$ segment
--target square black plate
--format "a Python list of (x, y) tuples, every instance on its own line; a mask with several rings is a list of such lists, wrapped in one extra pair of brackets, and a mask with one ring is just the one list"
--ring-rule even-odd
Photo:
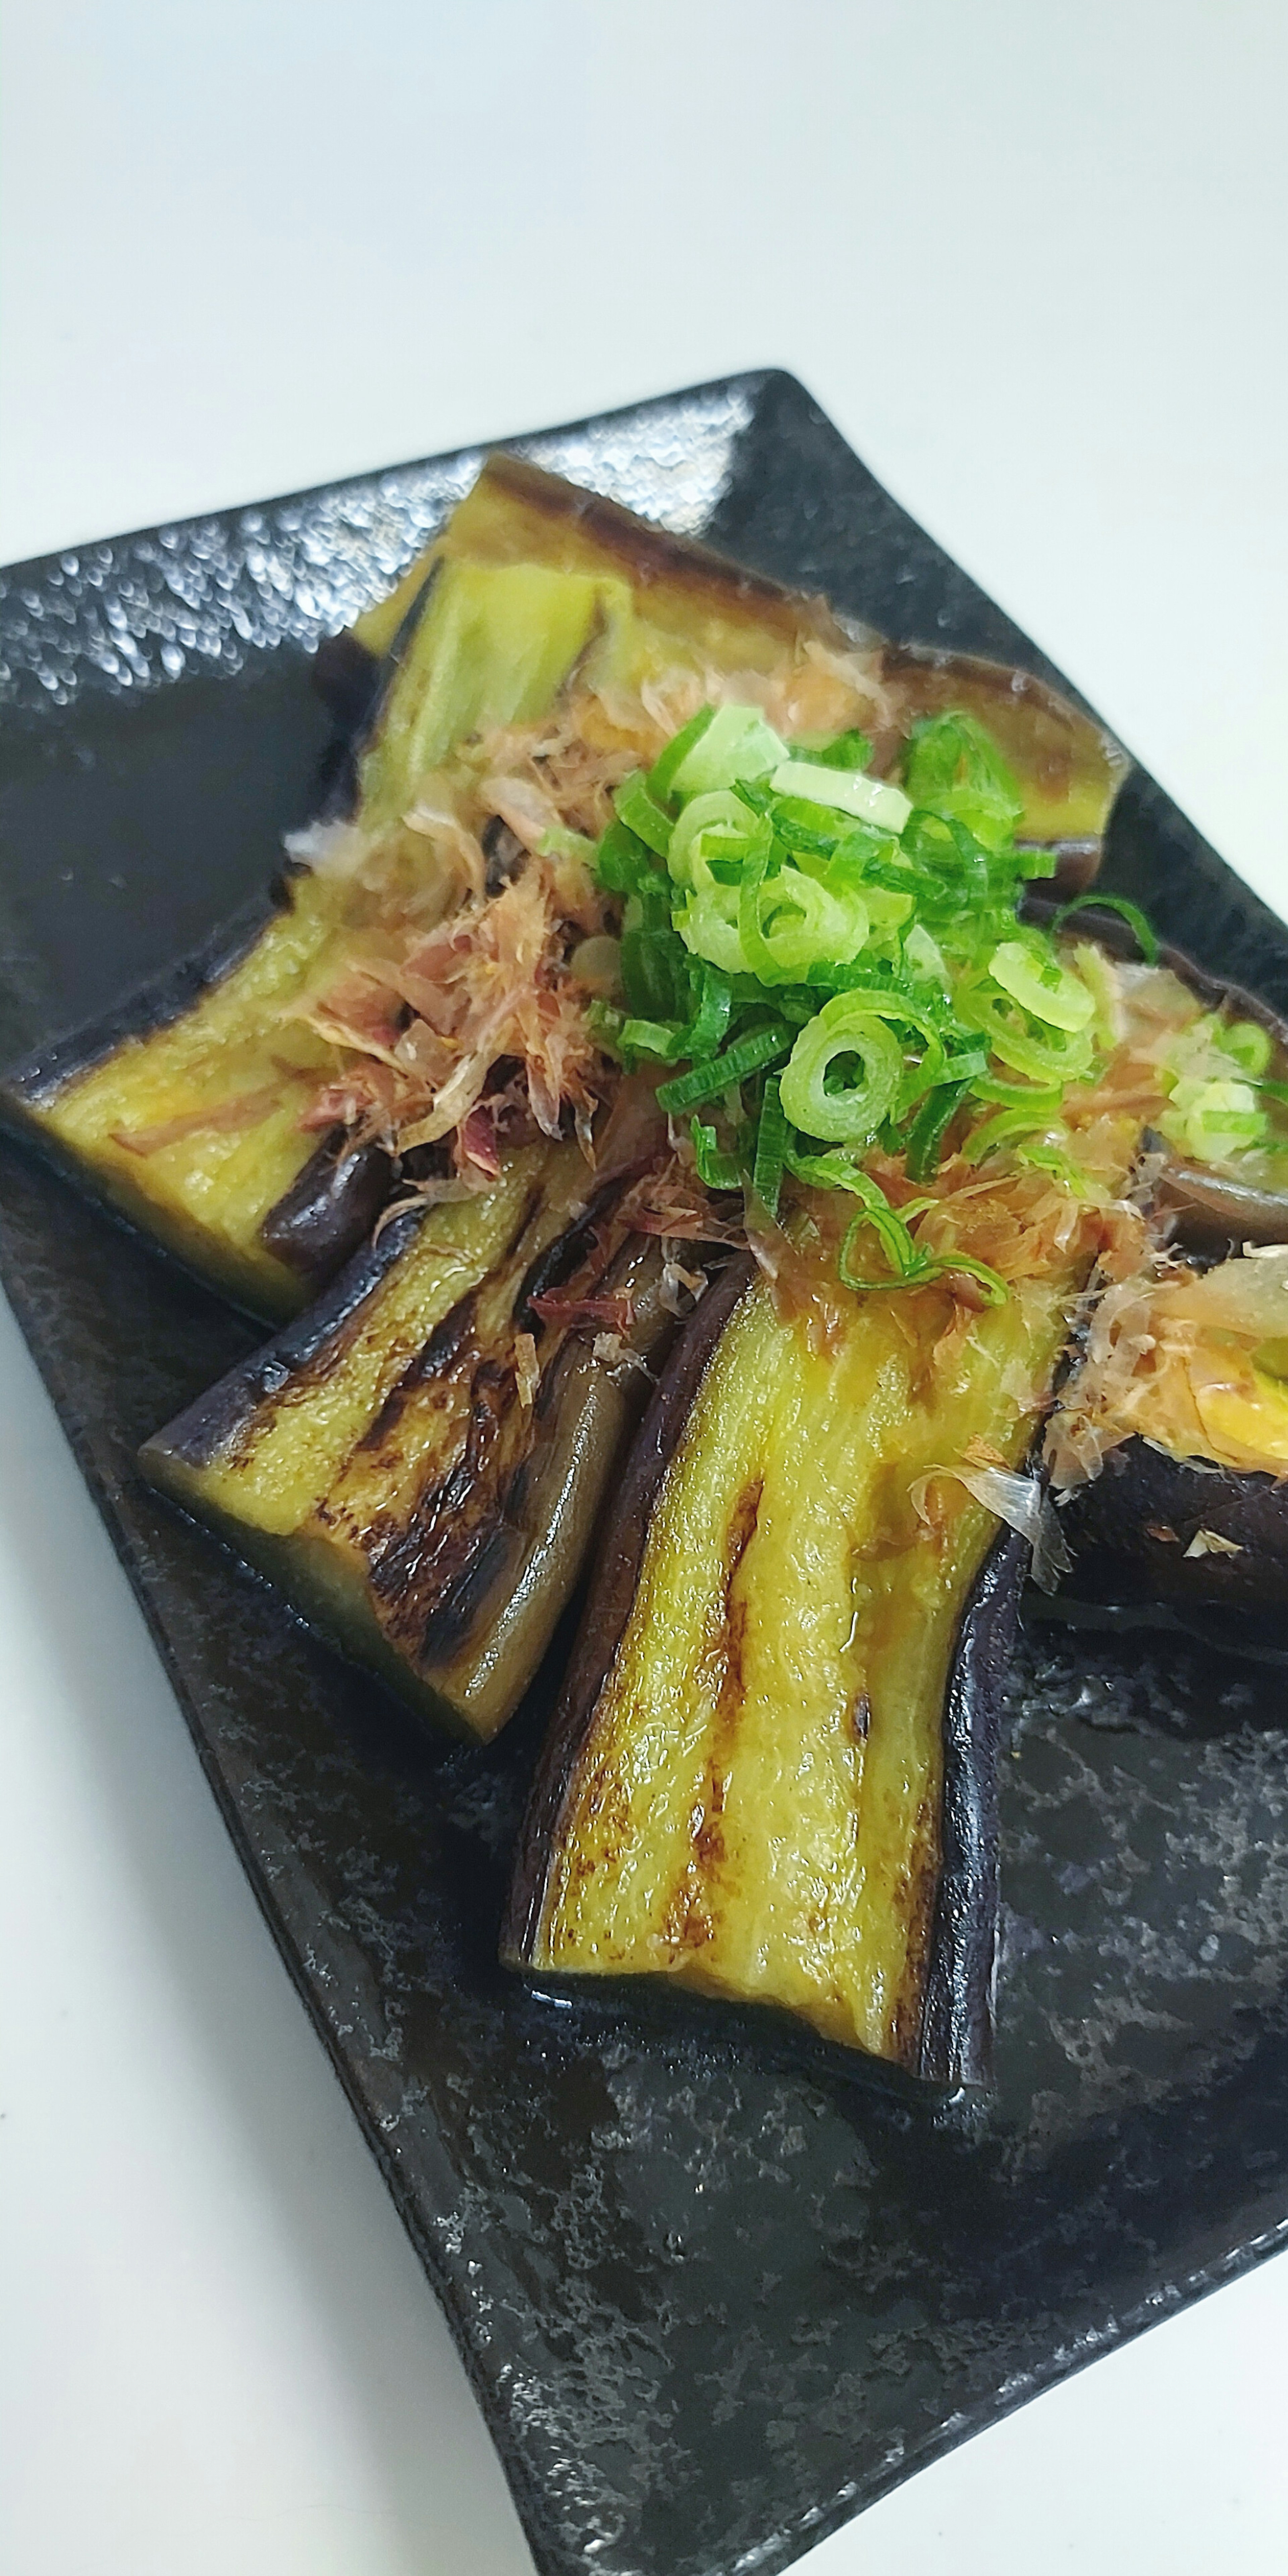
[[(490, 1750), (443, 1749), (297, 1624), (271, 1590), (139, 1484), (135, 1446), (251, 1346), (246, 1323), (6, 1142), (0, 1176), (6, 1285), (151, 1624), (249, 1876), (454, 2328), (542, 2568), (554, 2576), (720, 2576), (781, 2566), (922, 2462), (1101, 2349), (1270, 2251), (1288, 2231), (1288, 1796), (1282, 1670), (1225, 1661), (1195, 1642), (1027, 1626), (1015, 1670), (1003, 1802), (1004, 1940), (997, 2103), (971, 2130), (935, 2127), (744, 2018), (708, 2010), (555, 2009), (500, 1972), (494, 1954), (508, 1855), (542, 1722), (540, 1698)], [(0, 588), (5, 873), (0, 928), (0, 1061), (97, 1010), (191, 943), (272, 871), (281, 830), (306, 818), (325, 727), (307, 681), (307, 649), (387, 585), (473, 477), (474, 452), (18, 568)], [(770, 373), (728, 381), (521, 443), (545, 462), (912, 641), (953, 643), (1048, 671), (1035, 649), (877, 485), (797, 383)], [(1288, 935), (1139, 772), (1118, 804), (1106, 877), (1202, 960), (1288, 1005)]]

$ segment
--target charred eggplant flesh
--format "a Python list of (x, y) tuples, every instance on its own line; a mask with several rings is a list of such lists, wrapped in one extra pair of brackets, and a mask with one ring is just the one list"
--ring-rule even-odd
[(395, 1216), (319, 1305), (146, 1445), (140, 1461), (149, 1478), (271, 1576), (296, 1606), (424, 1713), (458, 1731), (487, 1738), (508, 1718), (535, 1670), (580, 1569), (614, 1456), (649, 1381), (638, 1365), (671, 1328), (657, 1248), (617, 1222), (620, 1182), (592, 1195), (578, 1147), (558, 1144), (518, 1152), (490, 1193), (452, 1206)]
[[(521, 1845), (504, 1945), (510, 1964), (543, 1977), (652, 1977), (727, 1998), (785, 2007), (827, 2038), (947, 2087), (984, 2080), (989, 2046), (987, 1999), (996, 1857), (992, 1804), (999, 1686), (1027, 1549), (998, 1536), (997, 1504), (1032, 1491), (1017, 1474), (1064, 1335), (1070, 1271), (1056, 1271), (963, 1323), (943, 1282), (853, 1301), (820, 1335), (804, 1302), (786, 1315), (766, 1281), (736, 1274), (709, 1292), (674, 1355), (626, 1474)], [(964, 1814), (971, 1862), (959, 1871)]]

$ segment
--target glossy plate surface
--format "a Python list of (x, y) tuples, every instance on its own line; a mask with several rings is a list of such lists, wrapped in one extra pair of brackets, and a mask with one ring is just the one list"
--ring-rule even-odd
[[(541, 2567), (553, 2576), (720, 2576), (781, 2566), (921, 2462), (1121, 2337), (1268, 2252), (1288, 2233), (1288, 1761), (1284, 1663), (1225, 1658), (1188, 1636), (1028, 1623), (1014, 1670), (1003, 1786), (1003, 1930), (997, 2103), (973, 2127), (934, 2126), (753, 2016), (594, 2001), (558, 2010), (494, 1964), (507, 1863), (543, 1721), (542, 1694), (491, 1749), (444, 1748), (292, 1621), (270, 1589), (141, 1486), (134, 1449), (253, 1345), (253, 1328), (0, 1139), (3, 1278), (151, 1624), (251, 1880), (459, 2339)], [(280, 832), (306, 818), (327, 727), (308, 686), (307, 649), (388, 585), (473, 477), (474, 452), (18, 568), (1, 585), (0, 1061), (102, 1008), (197, 939), (273, 871)], [(769, 374), (730, 381), (520, 443), (538, 459), (909, 640), (977, 649), (1050, 673), (1042, 656), (878, 487), (794, 381)], [(1106, 881), (1148, 903), (1161, 929), (1202, 961), (1288, 1006), (1288, 935), (1139, 772), (1120, 799)]]

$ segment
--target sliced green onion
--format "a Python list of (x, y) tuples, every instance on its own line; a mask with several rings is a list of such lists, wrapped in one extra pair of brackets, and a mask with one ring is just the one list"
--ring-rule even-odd
[(946, 1085), (928, 1094), (921, 1106), (909, 1134), (906, 1149), (906, 1169), (911, 1180), (922, 1180), (932, 1177), (937, 1172), (947, 1131), (970, 1091), (970, 1084), (965, 1081)]
[(896, 787), (860, 773), (832, 769), (820, 763), (787, 758), (771, 774), (769, 784), (774, 794), (806, 801), (842, 811), (897, 834), (902, 831), (912, 810), (909, 799)]
[[(958, 1113), (976, 1118), (964, 1150), (976, 1164), (1003, 1146), (1084, 1196), (1089, 1184), (1067, 1151), (1062, 1111), (1068, 1085), (1091, 1077), (1097, 1046), (1116, 1042), (1116, 982), (1094, 949), (1077, 972), (1044, 933), (1016, 919), (1022, 884), (1051, 858), (1015, 847), (1020, 794), (997, 748), (971, 715), (954, 711), (915, 726), (904, 763), (907, 793), (867, 773), (872, 745), (857, 731), (787, 750), (756, 706), (702, 708), (648, 771), (625, 780), (594, 862), (601, 886), (624, 898), (620, 952), (624, 1009), (602, 1000), (589, 1006), (595, 1036), (626, 1058), (676, 1067), (656, 1095), (672, 1115), (723, 1102), (720, 1127), (691, 1115), (695, 1159), (709, 1188), (745, 1188), (776, 1212), (784, 1170), (814, 1188), (844, 1191), (860, 1202), (841, 1253), (841, 1276), (856, 1290), (917, 1284), (960, 1268), (996, 1302), (1007, 1288), (985, 1263), (919, 1247), (909, 1227), (928, 1199), (896, 1210), (860, 1166), (864, 1149), (879, 1139), (916, 1182), (933, 1176)], [(1211, 1014), (1198, 1017), (1167, 1058), (1167, 1131), (1193, 1155), (1220, 1160), (1268, 1140), (1258, 1096), (1288, 1099), (1288, 1084), (1269, 1079), (1270, 1039), (1254, 1022), (1223, 1025)], [(1093, 894), (1064, 907), (1057, 919), (1108, 902), (1152, 954), (1150, 926), (1127, 899)], [(854, 1247), (867, 1228), (890, 1276), (861, 1276)]]
[(557, 859), (575, 859), (592, 868), (596, 865), (598, 844), (584, 835), (555, 824), (545, 832), (537, 846), (537, 854), (543, 857)]
[(739, 779), (756, 780), (773, 771), (784, 759), (785, 747), (757, 706), (727, 705), (716, 710), (702, 732), (670, 774), (669, 793), (686, 798), (733, 786)]
[(791, 1039), (791, 1029), (780, 1020), (736, 1040), (725, 1052), (658, 1087), (657, 1102), (667, 1113), (678, 1113), (721, 1095), (785, 1053)]
[(1157, 1122), (1164, 1135), (1199, 1161), (1223, 1162), (1264, 1141), (1268, 1129), (1265, 1114), (1258, 1108), (1256, 1091), (1251, 1084), (1236, 1080), (1184, 1078), (1176, 1084), (1166, 1110)]
[(716, 965), (731, 975), (746, 975), (748, 966), (738, 927), (739, 898), (736, 890), (716, 885), (686, 898), (674, 919), (678, 935), (691, 954)]
[(949, 712), (922, 720), (913, 729), (904, 758), (904, 782), (912, 804), (960, 822), (986, 849), (997, 850), (1010, 841), (1024, 809), (1016, 780), (990, 736), (975, 718), (964, 712)]
[(816, 880), (789, 865), (768, 878), (763, 857), (745, 865), (740, 890), (738, 924), (743, 950), (752, 972), (765, 984), (796, 983), (807, 977), (815, 966), (853, 962), (867, 942), (870, 924), (866, 906), (860, 896), (834, 897)]
[(609, 828), (599, 843), (596, 861), (596, 873), (599, 883), (610, 892), (626, 894), (635, 892), (644, 879), (658, 880), (659, 874), (653, 857), (647, 849), (623, 823), (617, 822)]
[(1111, 911), (1119, 915), (1132, 930), (1146, 963), (1156, 964), (1159, 953), (1159, 941), (1144, 912), (1129, 898), (1092, 891), (1073, 898), (1062, 906), (1052, 919), (1051, 926), (1053, 934), (1058, 931), (1069, 916), (1084, 909)]
[(950, 973), (940, 946), (922, 922), (917, 919), (908, 932), (903, 943), (904, 958), (917, 977), (935, 983), (946, 995), (950, 989)]
[(1030, 1082), (1013, 1082), (984, 1071), (972, 1084), (978, 1099), (1005, 1107), (1027, 1109), (1036, 1120), (1058, 1115), (1062, 1106), (1063, 1089), (1051, 1083), (1041, 1085)]
[(752, 1173), (752, 1188), (755, 1196), (771, 1217), (777, 1216), (788, 1141), (791, 1129), (781, 1107), (779, 1078), (771, 1074), (767, 1077), (757, 1130)]
[(683, 984), (680, 979), (685, 967), (684, 952), (673, 932), (632, 925), (624, 928), (621, 943), (621, 983), (628, 1009), (634, 1016), (660, 1021), (684, 1021), (688, 1016), (687, 974)]
[(613, 802), (619, 820), (655, 853), (665, 859), (669, 850), (673, 822), (651, 795), (643, 772), (635, 772), (614, 791)]
[(1020, 1142), (1016, 1147), (1016, 1159), (1022, 1164), (1046, 1171), (1063, 1182), (1073, 1195), (1084, 1200), (1094, 1197), (1095, 1193), (1089, 1178), (1062, 1146), (1050, 1141)]
[(772, 838), (768, 825), (730, 789), (709, 792), (689, 800), (670, 833), (667, 863), (671, 878), (681, 886), (691, 886), (699, 891), (712, 883), (710, 860), (726, 856), (742, 861), (753, 851), (770, 850)]
[[(869, 1144), (893, 1110), (903, 1075), (903, 1053), (882, 1019), (872, 1011), (865, 996), (840, 994), (831, 999), (798, 1034), (781, 1081), (781, 1103), (790, 1121), (804, 1133), (838, 1144)], [(862, 1069), (861, 1079), (844, 1087), (827, 1088), (828, 1069), (846, 1057), (857, 1057)]]
[(888, 1278), (876, 1278), (856, 1272), (852, 1265), (851, 1250), (855, 1237), (865, 1228), (876, 1230), (881, 1241), (881, 1233), (872, 1214), (862, 1211), (852, 1219), (843, 1240), (838, 1260), (838, 1274), (843, 1285), (857, 1293), (878, 1292), (916, 1284), (931, 1275), (929, 1256), (917, 1258), (914, 1247), (912, 1259), (907, 1263), (893, 1264)]
[(1075, 1034), (1089, 1027), (1095, 1015), (1095, 1000), (1080, 977), (1063, 967), (1052, 953), (1044, 956), (1021, 939), (999, 943), (989, 961), (989, 971), (995, 983), (1032, 1016), (1048, 1026)]
[(705, 1186), (716, 1191), (738, 1189), (742, 1182), (742, 1173), (736, 1157), (720, 1149), (716, 1129), (694, 1117), (691, 1121), (691, 1134), (699, 1178)]
[(665, 747), (647, 776), (647, 787), (652, 797), (661, 805), (670, 798), (675, 775), (691, 749), (699, 741), (714, 719), (715, 709), (706, 704), (676, 733)]
[(1019, 875), (1026, 881), (1054, 878), (1058, 868), (1060, 855), (1057, 846), (1029, 843), (1015, 845), (1014, 856)]
[(615, 1041), (623, 1051), (634, 1055), (646, 1054), (665, 1061), (674, 1061), (687, 1052), (687, 1025), (674, 1022), (660, 1022), (641, 1017), (621, 1018)]
[(1269, 1032), (1258, 1022), (1243, 1020), (1222, 1026), (1220, 1042), (1223, 1052), (1233, 1060), (1245, 1078), (1256, 1080), (1265, 1075), (1272, 1053), (1272, 1042)]
[(991, 1054), (1014, 1071), (1027, 1075), (1036, 1084), (1061, 1086), (1088, 1073), (1094, 1049), (1088, 1032), (1060, 1032), (1051, 1027), (1039, 1038), (1030, 1027), (1017, 1026), (1010, 1003), (1000, 989), (991, 995), (978, 988), (958, 992), (956, 999), (958, 1014), (985, 1037)]
[(963, 1147), (964, 1160), (973, 1165), (979, 1163), (995, 1152), (1022, 1139), (1037, 1137), (1044, 1140), (1049, 1132), (1048, 1122), (1035, 1118), (1031, 1111), (1023, 1109), (1000, 1110), (973, 1129)]
[(810, 753), (812, 762), (849, 771), (865, 771), (871, 762), (873, 746), (869, 737), (855, 727), (840, 734), (824, 747)]
[(1116, 967), (1104, 950), (1086, 941), (1077, 941), (1074, 947), (1074, 960), (1078, 973), (1092, 995), (1095, 1003), (1095, 1033), (1097, 1042), (1103, 1052), (1108, 1053), (1121, 1041), (1124, 1029), (1121, 989)]
[(954, 1252), (945, 1252), (934, 1256), (934, 1275), (943, 1276), (953, 1272), (965, 1273), (976, 1280), (986, 1290), (988, 1303), (994, 1307), (1008, 1302), (1010, 1292), (1006, 1283), (994, 1268), (980, 1260)]
[(698, 1008), (684, 1036), (683, 1052), (697, 1062), (712, 1056), (723, 1040), (728, 1026), (732, 1005), (732, 983), (728, 973), (705, 961), (701, 973), (701, 997)]
[(804, 1154), (788, 1150), (786, 1163), (793, 1176), (813, 1186), (842, 1190), (860, 1200), (862, 1215), (856, 1222), (870, 1223), (893, 1267), (908, 1276), (925, 1258), (912, 1238), (905, 1216), (893, 1208), (879, 1184), (857, 1166), (849, 1156), (838, 1153)]

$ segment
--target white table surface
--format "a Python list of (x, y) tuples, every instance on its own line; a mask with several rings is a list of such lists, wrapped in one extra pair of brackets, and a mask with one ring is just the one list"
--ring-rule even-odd
[[(969, 0), (625, 0), (366, 0), (48, 0), (8, 4), (2, 556), (15, 556), (581, 413), (753, 364), (785, 363), (804, 379), (874, 470), (1051, 652), (1252, 884), (1288, 909), (1283, 775), (1288, 678), (1285, 307), (1287, 18), (1272, 0)], [(141, 1621), (8, 1313), (0, 1307), (0, 2031), (0, 2205), (5, 2233), (0, 2568), (9, 2576), (519, 2576), (531, 2566), (495, 2457), (424, 2279), (239, 1870)], [(1184, 2576), (1281, 2571), (1288, 2556), (1282, 2410), (1288, 2267), (1277, 2260), (1022, 2410), (816, 2549), (809, 2576), (908, 2576), (948, 2545), (956, 2576)]]

